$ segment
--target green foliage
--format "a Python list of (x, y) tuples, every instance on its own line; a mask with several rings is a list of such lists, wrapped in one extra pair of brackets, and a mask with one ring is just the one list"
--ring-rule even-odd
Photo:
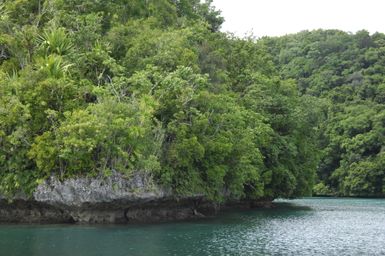
[(51, 171), (58, 171), (63, 177), (85, 173), (94, 173), (103, 172), (107, 169), (112, 169), (127, 173), (136, 169), (147, 170), (150, 164), (156, 167), (156, 163), (150, 163), (156, 156), (156, 148), (155, 131), (151, 121), (154, 102), (150, 97), (125, 103), (118, 102), (113, 99), (108, 98), (99, 103), (90, 105), (86, 108), (64, 113), (65, 120), (52, 129), (37, 137), (29, 152), (29, 157), (35, 160), (38, 168), (49, 175)]
[(313, 193), (314, 195), (323, 196), (333, 196), (334, 194), (330, 187), (326, 185), (322, 182), (319, 182), (321, 183), (316, 184), (313, 189)]
[[(72, 0), (28, 1), (3, 1), (0, 9), (0, 193), (10, 195), (21, 190), (29, 194), (39, 182), (53, 175), (63, 179), (78, 176), (109, 175), (113, 169), (127, 175), (134, 171), (148, 172), (156, 182), (170, 189), (177, 195), (203, 195), (215, 201), (303, 196), (311, 194), (317, 166), (326, 171), (324, 185), (332, 187), (330, 183), (340, 184), (341, 191), (352, 194), (382, 193), (383, 139), (383, 73), (384, 39), (380, 33), (372, 37), (364, 31), (352, 36), (338, 31), (320, 31), (314, 34), (305, 32), (294, 36), (256, 41), (252, 38), (240, 39), (218, 32), (223, 19), (209, 1), (161, 0), (88, 0), (82, 1)], [(372, 174), (364, 176), (367, 168), (373, 170)]]
[(329, 189), (335, 191), (340, 195), (351, 196), (384, 196), (384, 166), (381, 161), (385, 145), (385, 126), (384, 119), (385, 107), (383, 99), (384, 60), (384, 35), (378, 33), (371, 35), (366, 31), (360, 31), (353, 35), (344, 32), (333, 30), (319, 30), (310, 32), (306, 31), (297, 34), (274, 39), (270, 38), (265, 39), (260, 42), (267, 46), (270, 52), (277, 56), (274, 61), (283, 77), (297, 79), (301, 94), (316, 95), (327, 102), (321, 111), (326, 114), (325, 120), (321, 122), (318, 147), (322, 149), (322, 155), (318, 170), (318, 175), (321, 182), (315, 188), (316, 193), (322, 193)]
[[(194, 74), (191, 68), (180, 67), (176, 71), (164, 76), (148, 72), (137, 73), (131, 80), (135, 94), (151, 93), (159, 100), (159, 107), (155, 115), (164, 126), (165, 138), (163, 142), (162, 169), (158, 175), (159, 179), (165, 183), (171, 185), (177, 193), (189, 195), (196, 193), (206, 194), (213, 199), (222, 200), (226, 197), (233, 197), (237, 198), (246, 196), (259, 197), (263, 195), (263, 183), (260, 178), (260, 174), (263, 168), (262, 154), (258, 148), (269, 130), (268, 126), (262, 123), (261, 117), (237, 104), (235, 97), (230, 94), (213, 94), (208, 91), (210, 84), (205, 76)], [(144, 87), (149, 89), (143, 91)], [(225, 187), (229, 191), (224, 191)]]
[(73, 46), (71, 40), (68, 36), (64, 28), (51, 28), (51, 29), (44, 31), (44, 33), (43, 34), (39, 36), (39, 40), (40, 46), (46, 54), (46, 55), (53, 54), (64, 55), (70, 51)]

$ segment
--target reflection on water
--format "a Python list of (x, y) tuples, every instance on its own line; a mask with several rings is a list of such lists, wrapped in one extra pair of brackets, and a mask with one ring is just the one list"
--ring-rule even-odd
[(285, 201), (278, 200), (276, 209), (228, 212), (218, 217), (199, 221), (160, 224), (156, 225), (114, 226), (62, 226), (58, 225), (36, 226), (0, 226), (0, 255), (29, 255), (34, 256), (49, 255), (60, 256), (69, 255), (73, 256), (106, 255), (118, 256), (155, 255), (285, 255), (385, 255), (385, 200), (375, 199), (331, 199), (314, 198)]

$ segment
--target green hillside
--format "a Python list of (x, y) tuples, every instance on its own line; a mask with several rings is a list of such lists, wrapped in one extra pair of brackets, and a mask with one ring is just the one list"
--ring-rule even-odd
[(19, 191), (30, 193), (43, 180), (53, 175), (62, 179), (81, 176), (110, 175), (113, 170), (123, 173), (129, 178), (134, 171), (146, 172), (159, 184), (172, 189), (176, 195), (184, 196), (202, 194), (213, 200), (277, 198), (310, 195), (314, 187), (316, 193), (356, 196), (385, 196), (385, 35), (378, 33), (371, 35), (364, 31), (353, 34), (332, 30), (305, 32), (276, 38), (242, 39), (218, 31), (224, 20), (208, 1), (188, 0), (13, 0), (0, 3), (0, 194), (11, 195)]

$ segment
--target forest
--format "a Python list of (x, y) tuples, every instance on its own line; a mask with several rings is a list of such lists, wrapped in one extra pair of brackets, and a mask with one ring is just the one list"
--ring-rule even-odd
[(210, 1), (190, 0), (6, 0), (0, 2), (0, 193), (9, 196), (19, 192), (30, 194), (38, 184), (53, 175), (62, 179), (85, 176), (111, 175), (112, 170), (122, 173), (128, 178), (134, 171), (147, 172), (156, 183), (169, 188), (177, 195), (184, 196), (200, 194), (219, 202), (232, 199), (288, 198), (313, 195), (384, 197), (385, 191), (385, 35), (380, 33), (369, 34), (365, 29), (354, 34), (336, 30), (305, 31), (280, 37), (242, 38), (219, 31), (224, 20)]

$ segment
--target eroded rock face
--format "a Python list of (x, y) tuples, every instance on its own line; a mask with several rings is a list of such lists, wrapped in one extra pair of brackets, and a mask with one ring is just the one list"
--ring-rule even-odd
[[(155, 222), (199, 218), (216, 213), (219, 209), (218, 205), (205, 199), (202, 194), (189, 197), (176, 197), (169, 191), (155, 184), (150, 176), (144, 172), (137, 172), (128, 178), (117, 172), (113, 172), (111, 176), (105, 177), (68, 179), (62, 182), (53, 176), (37, 187), (31, 199), (22, 194), (16, 195), (11, 202), (0, 196), (0, 222), (15, 223), (122, 223)], [(242, 201), (228, 202), (223, 208), (246, 208), (271, 206), (271, 200), (258, 202)]]
[(132, 202), (137, 201), (145, 201), (168, 197), (171, 193), (155, 185), (154, 184), (151, 177), (145, 173), (141, 172), (136, 172), (128, 179), (118, 172), (113, 172), (111, 176), (107, 177), (91, 178), (84, 178), (68, 179), (62, 182), (53, 177), (38, 186), (33, 194), (34, 201), (45, 202), (54, 205), (62, 205), (80, 207), (87, 204), (106, 203), (117, 201), (128, 201)]
[(0, 222), (62, 223), (66, 222), (85, 223), (120, 223), (153, 222), (201, 217), (197, 212), (197, 202), (201, 201), (202, 197), (198, 195), (194, 197), (174, 198), (171, 192), (156, 185), (148, 174), (138, 171), (128, 178), (117, 172), (113, 172), (111, 176), (107, 177), (68, 179), (62, 182), (53, 176), (37, 187), (30, 199), (19, 195), (11, 202), (0, 198)]
[(0, 200), (0, 223), (73, 223), (74, 221), (71, 215), (67, 212), (59, 208), (52, 206), (48, 204), (41, 203), (31, 200), (23, 200), (17, 199), (10, 202), (4, 199)]

